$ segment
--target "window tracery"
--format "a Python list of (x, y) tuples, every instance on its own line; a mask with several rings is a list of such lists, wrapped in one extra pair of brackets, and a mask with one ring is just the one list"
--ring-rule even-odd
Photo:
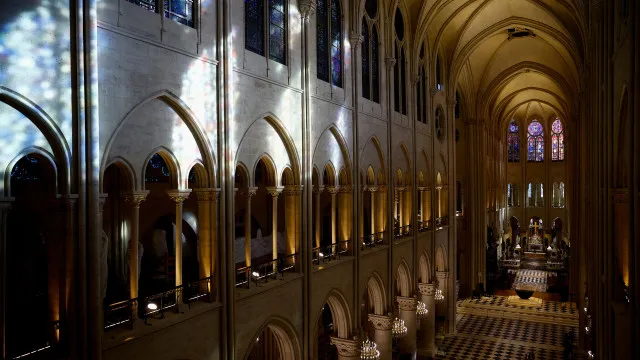
[(367, 0), (365, 4), (365, 14), (362, 20), (362, 34), (363, 38), (362, 53), (362, 96), (367, 99), (377, 103), (380, 103), (379, 88), (379, 73), (378, 34), (377, 0)]
[(342, 87), (342, 40), (341, 17), (341, 9), (339, 0), (318, 0), (317, 4), (316, 17), (317, 43), (317, 77), (322, 80), (327, 82), (331, 81), (334, 86)]
[[(286, 42), (287, 18), (285, 8), (285, 0), (268, 0), (267, 6), (265, 6), (265, 0), (245, 0), (245, 49), (257, 54), (263, 56), (268, 52), (270, 59), (282, 64), (286, 66), (286, 51), (287, 47)], [(267, 26), (269, 30), (268, 37), (265, 31)]]
[(544, 146), (543, 127), (541, 123), (537, 120), (533, 120), (528, 127), (528, 139), (527, 143), (528, 147), (528, 161), (533, 162), (544, 162)]
[(563, 161), (565, 156), (564, 137), (563, 126), (560, 120), (556, 119), (552, 125), (552, 161)]
[(519, 135), (519, 128), (516, 122), (513, 119), (510, 124), (507, 137), (508, 155), (508, 162), (519, 162), (520, 158)]

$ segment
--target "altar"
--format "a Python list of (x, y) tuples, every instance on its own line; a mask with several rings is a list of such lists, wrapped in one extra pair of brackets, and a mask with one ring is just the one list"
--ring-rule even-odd
[(537, 235), (533, 235), (535, 236), (530, 237), (528, 243), (527, 241), (526, 250), (528, 252), (544, 252), (544, 244), (542, 238)]
[(538, 217), (534, 217), (530, 220), (529, 233), (529, 237), (526, 244), (525, 251), (530, 252), (545, 252), (544, 239), (543, 221)]

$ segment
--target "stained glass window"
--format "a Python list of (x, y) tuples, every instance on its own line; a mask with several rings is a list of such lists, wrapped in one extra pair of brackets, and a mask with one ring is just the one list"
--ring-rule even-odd
[(153, 12), (157, 12), (157, 5), (156, 0), (125, 0), (127, 1), (148, 10)]
[(164, 16), (184, 25), (194, 27), (194, 0), (164, 0)]
[(365, 19), (363, 17), (362, 24), (362, 34), (363, 38), (362, 47), (362, 92), (363, 97), (367, 99), (371, 99), (370, 84), (370, 77), (369, 79), (370, 71), (369, 46), (370, 38), (369, 36), (368, 25)]
[(527, 160), (534, 162), (540, 162), (544, 161), (544, 147), (543, 128), (541, 123), (534, 119), (528, 126), (528, 155)]
[(436, 72), (436, 79), (437, 89), (440, 90), (441, 88), (441, 67), (439, 55), (437, 56), (436, 57)]
[(316, 32), (317, 52), (316, 56), (317, 66), (317, 75), (318, 79), (328, 82), (329, 80), (329, 66), (328, 57), (329, 32), (327, 20), (328, 18), (328, 0), (317, 0), (316, 19)]
[(423, 43), (420, 48), (419, 70), (419, 80), (416, 85), (417, 91), (416, 90), (417, 101), (416, 103), (417, 107), (417, 111), (418, 115), (417, 120), (423, 123), (427, 124), (427, 103), (428, 99), (427, 80), (427, 72), (428, 74), (425, 58), (425, 48)]
[(378, 104), (380, 102), (379, 91), (379, 75), (378, 42), (378, 33), (376, 25), (372, 28), (371, 45), (371, 70), (372, 100)]
[(519, 128), (516, 122), (512, 120), (509, 126), (509, 130), (507, 135), (508, 155), (508, 162), (519, 162), (520, 149), (519, 148)]
[(331, 33), (331, 64), (332, 82), (334, 86), (342, 87), (342, 49), (341, 12), (341, 8), (339, 0), (331, 0), (331, 19), (330, 23)]
[(286, 20), (284, 0), (269, 0), (269, 54), (271, 59), (282, 64), (286, 64)]
[(145, 172), (145, 182), (169, 183), (170, 177), (170, 172), (168, 167), (165, 161), (160, 155), (156, 153), (150, 159)]
[(397, 8), (395, 13), (394, 22), (395, 38), (394, 47), (396, 63), (394, 67), (394, 108), (396, 112), (399, 112), (406, 116), (407, 113), (406, 100), (406, 63), (403, 39), (404, 39), (404, 25), (402, 15), (399, 8)]
[(41, 162), (37, 155), (30, 154), (21, 158), (13, 167), (11, 173), (11, 181), (36, 181), (40, 180), (44, 178), (43, 169), (41, 166)]
[(564, 151), (564, 144), (563, 127), (561, 121), (557, 118), (552, 125), (552, 161), (563, 161), (565, 152)]
[(395, 57), (397, 61), (394, 67), (394, 109), (396, 112), (400, 112), (400, 86), (399, 65), (399, 61), (398, 46), (394, 46), (394, 49)]
[(400, 77), (401, 81), (402, 107), (402, 113), (403, 115), (407, 115), (407, 111), (406, 82), (406, 65), (405, 52), (403, 48), (401, 51), (401, 56), (399, 60), (400, 62)]
[(258, 54), (264, 56), (265, 47), (264, 44), (264, 0), (245, 0), (245, 48), (248, 50)]

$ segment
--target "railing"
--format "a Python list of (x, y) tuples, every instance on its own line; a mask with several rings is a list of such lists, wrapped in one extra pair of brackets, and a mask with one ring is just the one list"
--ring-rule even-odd
[(339, 259), (343, 255), (347, 253), (349, 249), (350, 240), (346, 240), (335, 244), (313, 248), (312, 253), (312, 264), (317, 265)]
[(379, 232), (367, 235), (362, 238), (361, 239), (361, 249), (363, 250), (366, 248), (371, 248), (384, 244), (384, 236), (385, 232), (383, 231), (384, 232)]
[(431, 222), (430, 220), (426, 220), (424, 221), (420, 221), (418, 224), (418, 230), (419, 232), (423, 232), (429, 230), (431, 226)]
[(449, 225), (449, 221), (448, 216), (442, 216), (444, 217), (439, 217), (435, 219), (435, 225), (436, 229), (444, 227)]
[(104, 323), (104, 329), (107, 330), (117, 327), (127, 325), (132, 327), (135, 313), (138, 312), (139, 316), (146, 321), (150, 317), (159, 315), (162, 319), (164, 316), (164, 312), (175, 307), (180, 303), (189, 304), (198, 301), (202, 301), (211, 302), (215, 301), (215, 285), (213, 276), (187, 283), (173, 288), (163, 292), (148, 296), (140, 300), (138, 298), (121, 301), (107, 306), (105, 310)]
[(394, 232), (394, 237), (396, 241), (401, 239), (405, 236), (410, 234), (411, 230), (411, 225), (407, 225), (400, 227), (396, 227), (395, 231)]
[(285, 272), (295, 272), (295, 266), (298, 255), (297, 253), (283, 257), (279, 257), (277, 260), (272, 260), (262, 263), (243, 267), (236, 269), (236, 277), (235, 286), (250, 288), (252, 281), (256, 287), (261, 283), (267, 283), (270, 278), (277, 279), (277, 274), (279, 273), (283, 276)]

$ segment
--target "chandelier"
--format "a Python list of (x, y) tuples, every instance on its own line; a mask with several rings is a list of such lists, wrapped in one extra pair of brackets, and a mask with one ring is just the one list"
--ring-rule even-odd
[(378, 349), (377, 351), (377, 345), (373, 342), (368, 339), (366, 336), (361, 346), (360, 353), (360, 359), (363, 360), (378, 360), (380, 356), (380, 353)]
[(392, 330), (391, 329), (392, 333), (394, 339), (399, 339), (404, 337), (407, 333), (407, 328), (403, 320), (396, 317), (394, 320)]
[(444, 301), (444, 297), (441, 289), (436, 289), (434, 298), (437, 303), (442, 303)]
[(422, 319), (426, 318), (428, 314), (428, 310), (425, 303), (420, 301), (418, 301), (417, 304), (417, 308), (416, 312), (417, 316), (418, 319)]

